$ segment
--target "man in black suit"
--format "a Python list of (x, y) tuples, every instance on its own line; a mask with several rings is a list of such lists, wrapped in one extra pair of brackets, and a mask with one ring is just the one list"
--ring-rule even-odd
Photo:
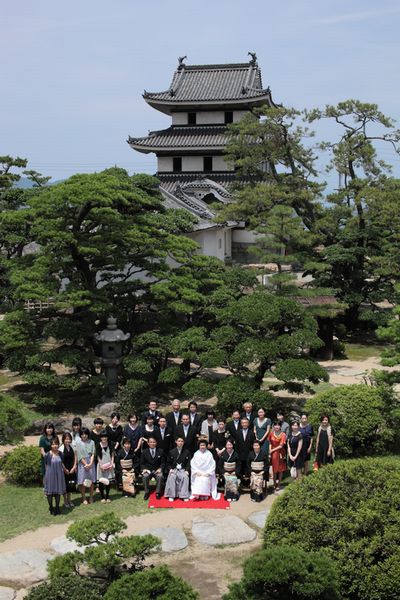
[(178, 426), (181, 422), (182, 413), (181, 413), (179, 400), (174, 399), (172, 403), (172, 412), (167, 415), (167, 425), (171, 431), (175, 438), (175, 431)]
[(176, 428), (175, 433), (175, 441), (178, 437), (182, 437), (184, 440), (184, 444), (183, 448), (188, 451), (193, 455), (196, 450), (197, 440), (197, 432), (194, 426), (190, 424), (190, 416), (187, 414), (182, 414), (182, 420), (180, 425)]
[(145, 425), (147, 421), (147, 417), (150, 415), (153, 416), (155, 425), (158, 425), (159, 418), (163, 415), (162, 414), (161, 412), (157, 410), (157, 403), (154, 401), (150, 401), (148, 405), (148, 410), (144, 411), (141, 416), (142, 425)]
[(155, 434), (157, 441), (157, 447), (163, 450), (165, 457), (167, 457), (170, 451), (174, 446), (174, 440), (171, 432), (166, 423), (166, 418), (163, 416), (161, 416), (158, 423), (158, 428), (157, 426)]
[(250, 402), (245, 402), (243, 405), (243, 411), (241, 415), (241, 418), (246, 418), (250, 421), (250, 426), (252, 429), (254, 425), (254, 421), (257, 416), (257, 412), (253, 409), (253, 404)]
[(157, 440), (153, 437), (148, 438), (148, 448), (144, 449), (142, 452), (140, 460), (140, 467), (144, 488), (144, 500), (148, 499), (150, 495), (149, 490), (149, 481), (153, 476), (156, 480), (156, 498), (161, 499), (161, 491), (164, 479), (163, 473), (165, 466), (165, 456), (162, 450), (157, 447)]
[(198, 407), (197, 403), (195, 401), (191, 401), (188, 406), (189, 411), (190, 423), (191, 425), (195, 427), (197, 435), (198, 433), (199, 435), (203, 418), (197, 411)]
[(188, 502), (190, 495), (189, 487), (190, 475), (190, 467), (191, 455), (189, 451), (184, 448), (184, 441), (183, 437), (179, 436), (176, 439), (176, 448), (170, 451), (167, 461), (166, 471), (167, 477), (164, 496), (169, 498), (169, 502), (173, 502), (176, 497)]
[(232, 413), (232, 419), (227, 425), (227, 429), (231, 437), (235, 440), (236, 440), (238, 434), (241, 428), (240, 419), (240, 411), (235, 409)]
[(241, 429), (237, 435), (235, 442), (235, 449), (239, 456), (240, 466), (240, 472), (243, 480), (247, 479), (246, 475), (247, 469), (247, 459), (249, 454), (253, 447), (253, 442), (255, 441), (255, 437), (254, 433), (250, 428), (250, 424), (249, 419), (245, 418), (241, 418)]

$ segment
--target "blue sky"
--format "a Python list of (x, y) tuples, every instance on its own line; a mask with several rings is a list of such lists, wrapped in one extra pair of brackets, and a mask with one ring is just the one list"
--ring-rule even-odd
[[(80, 172), (96, 171), (116, 163), (132, 172), (155, 172), (155, 157), (134, 152), (126, 143), (128, 135), (146, 135), (148, 131), (169, 126), (169, 118), (147, 106), (141, 96), (143, 90), (156, 91), (167, 89), (179, 55), (188, 55), (188, 64), (247, 61), (248, 50), (257, 52), (265, 86), (270, 85), (275, 101), (300, 108), (320, 106), (349, 98), (377, 103), (383, 112), (400, 121), (400, 84), (399, 79), (400, 39), (400, 1), (394, 0), (289, 0), (279, 3), (269, 0), (146, 0), (69, 0), (65, 2), (50, 0), (18, 0), (3, 4), (0, 23), (0, 45), (2, 58), (2, 83), (0, 121), (0, 154), (19, 155), (28, 159), (30, 167), (58, 179)], [(388, 148), (383, 148), (382, 157), (399, 165), (399, 158)]]

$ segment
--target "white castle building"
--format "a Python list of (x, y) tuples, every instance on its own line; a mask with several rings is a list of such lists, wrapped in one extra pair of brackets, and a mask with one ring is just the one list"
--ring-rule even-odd
[(186, 209), (196, 217), (198, 222), (190, 237), (197, 241), (203, 253), (225, 261), (240, 260), (244, 250), (253, 240), (253, 234), (234, 222), (219, 225), (213, 222), (214, 215), (209, 205), (216, 202), (227, 203), (231, 200), (230, 186), (237, 179), (233, 167), (225, 162), (224, 151), (228, 137), (227, 124), (238, 122), (248, 111), (263, 105), (274, 106), (269, 88), (263, 88), (260, 69), (255, 54), (249, 53), (251, 60), (247, 63), (230, 64), (188, 65), (184, 63), (185, 57), (179, 58), (179, 64), (174, 74), (169, 89), (161, 92), (144, 92), (143, 97), (149, 105), (171, 117), (172, 123), (167, 129), (151, 132), (145, 137), (129, 137), (128, 142), (133, 149), (143, 153), (155, 153), (157, 157), (157, 176), (160, 181), (160, 190), (168, 207)]

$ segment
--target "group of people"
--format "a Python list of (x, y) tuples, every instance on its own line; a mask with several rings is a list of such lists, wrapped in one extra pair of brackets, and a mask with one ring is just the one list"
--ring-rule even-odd
[(112, 413), (108, 425), (99, 417), (95, 419), (92, 430), (83, 427), (80, 417), (73, 418), (71, 430), (62, 433), (61, 444), (52, 423), (47, 423), (39, 440), (42, 458), (43, 483), (51, 514), (60, 514), (60, 500), (63, 495), (65, 507), (72, 507), (71, 494), (78, 486), (83, 504), (93, 503), (95, 489), (99, 491), (102, 503), (108, 503), (111, 484), (115, 483), (125, 497), (135, 497), (138, 479), (142, 479), (145, 500), (149, 499), (151, 479), (155, 480), (157, 499), (164, 495), (171, 502), (177, 499), (219, 499), (218, 488), (222, 489), (227, 502), (238, 501), (241, 489), (249, 489), (252, 501), (263, 501), (268, 480), (275, 490), (279, 491), (284, 473), (289, 469), (292, 478), (299, 479), (310, 470), (311, 451), (315, 451), (315, 469), (334, 461), (333, 432), (327, 415), (322, 416), (314, 445), (314, 431), (305, 413), (289, 424), (279, 412), (273, 423), (262, 407), (255, 411), (251, 402), (244, 403), (242, 411), (233, 410), (230, 421), (216, 416), (213, 410), (207, 411), (204, 417), (199, 414), (196, 401), (189, 402), (188, 411), (182, 411), (179, 400), (172, 401), (172, 411), (165, 416), (159, 410), (155, 401), (149, 402), (148, 408), (140, 417), (134, 413), (130, 414), (126, 425), (122, 428), (119, 412)]

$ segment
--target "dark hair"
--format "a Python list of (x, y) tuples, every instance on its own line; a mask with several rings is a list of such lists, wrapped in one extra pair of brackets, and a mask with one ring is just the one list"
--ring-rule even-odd
[(134, 417), (137, 419), (135, 420), (138, 420), (138, 416), (137, 413), (133, 412), (132, 414), (131, 412), (128, 416), (128, 421), (132, 420), (130, 419)]
[(56, 444), (60, 445), (60, 442), (58, 436), (54, 435), (51, 440), (50, 445), (54, 444), (52, 443), (58, 443)]
[(236, 412), (240, 414), (240, 412), (241, 412), (239, 408), (235, 408), (232, 410), (232, 414)]
[(300, 426), (300, 424), (298, 420), (296, 419), (291, 423), (291, 427), (296, 424), (298, 426)]
[(74, 417), (72, 421), (72, 427), (77, 426), (79, 426), (79, 428), (82, 428), (82, 419), (79, 417)]
[(182, 436), (177, 436), (175, 439), (175, 443), (180, 439), (184, 441), (184, 437)]
[(43, 435), (47, 435), (46, 430), (51, 428), (53, 431), (53, 438), (55, 435), (55, 428), (53, 423), (51, 422), (47, 422), (44, 426), (43, 431)]
[(96, 417), (94, 420), (94, 425), (99, 424), (104, 424), (104, 420), (100, 417)]
[(281, 423), (278, 421), (276, 419), (273, 423), (273, 426), (279, 425), (281, 428)]
[(246, 422), (250, 423), (250, 421), (245, 415), (243, 418), (242, 416), (240, 420), (243, 421), (248, 421)]
[[(103, 430), (99, 436), (101, 441), (102, 438), (107, 438), (107, 444), (106, 449), (107, 447), (109, 449), (111, 457), (114, 453), (113, 448), (110, 446), (109, 441), (109, 437), (107, 431)], [(96, 453), (100, 458), (100, 460), (103, 456), (103, 451), (105, 448), (103, 448), (99, 442), (96, 446)]]
[(157, 404), (157, 401), (155, 400), (149, 400), (148, 405), (151, 403), (153, 403)]
[(71, 440), (72, 443), (72, 435), (69, 431), (65, 431), (64, 433), (63, 431), (62, 438), (62, 443), (64, 444), (67, 437), (69, 437)]
[(326, 414), (322, 414), (320, 418), (320, 422), (321, 421), (325, 418), (329, 420), (327, 421), (330, 421), (330, 419), (328, 415)]
[(128, 437), (123, 437), (122, 441), (122, 445), (127, 444), (125, 443), (130, 443), (128, 444), (132, 445), (132, 442), (130, 438)]
[(225, 417), (221, 415), (221, 417), (220, 415), (217, 419), (217, 422), (224, 422), (225, 424), (226, 420)]
[(147, 415), (146, 420), (146, 421), (150, 420), (153, 421), (155, 420), (153, 415), (149, 415), (151, 414)]
[(208, 417), (209, 415), (213, 415), (211, 416), (215, 417), (215, 411), (211, 409), (209, 410), (207, 410), (206, 413), (206, 417)]
[(301, 416), (306, 416), (308, 419), (308, 415), (309, 416), (307, 412), (302, 411), (300, 416), (303, 417)]
[(150, 436), (147, 441), (150, 442), (148, 441), (153, 440), (157, 443), (157, 439), (153, 436)]
[(198, 406), (197, 402), (193, 401), (190, 401), (188, 405), (188, 407), (193, 406), (197, 407), (196, 408), (196, 410)]
[(85, 427), (81, 429), (81, 435), (86, 434), (90, 439), (90, 430), (87, 428)]
[(233, 437), (230, 437), (226, 439), (225, 446), (229, 441), (234, 447), (234, 441)]
[(260, 441), (256, 439), (256, 440), (253, 441), (253, 447), (254, 445), (254, 444), (258, 444), (261, 448), (261, 444)]
[(110, 416), (111, 420), (112, 419), (115, 417), (117, 417), (118, 420), (120, 420), (120, 413), (118, 412), (112, 412)]
[(278, 410), (276, 413), (276, 416), (281, 415), (283, 418), (284, 416), (283, 412), (282, 410)]
[(201, 439), (198, 442), (198, 446), (201, 447), (199, 446), (203, 444), (207, 446), (207, 440), (203, 439)]
[(181, 417), (182, 418), (184, 416), (186, 416), (190, 418), (190, 416), (188, 412), (182, 412)]

